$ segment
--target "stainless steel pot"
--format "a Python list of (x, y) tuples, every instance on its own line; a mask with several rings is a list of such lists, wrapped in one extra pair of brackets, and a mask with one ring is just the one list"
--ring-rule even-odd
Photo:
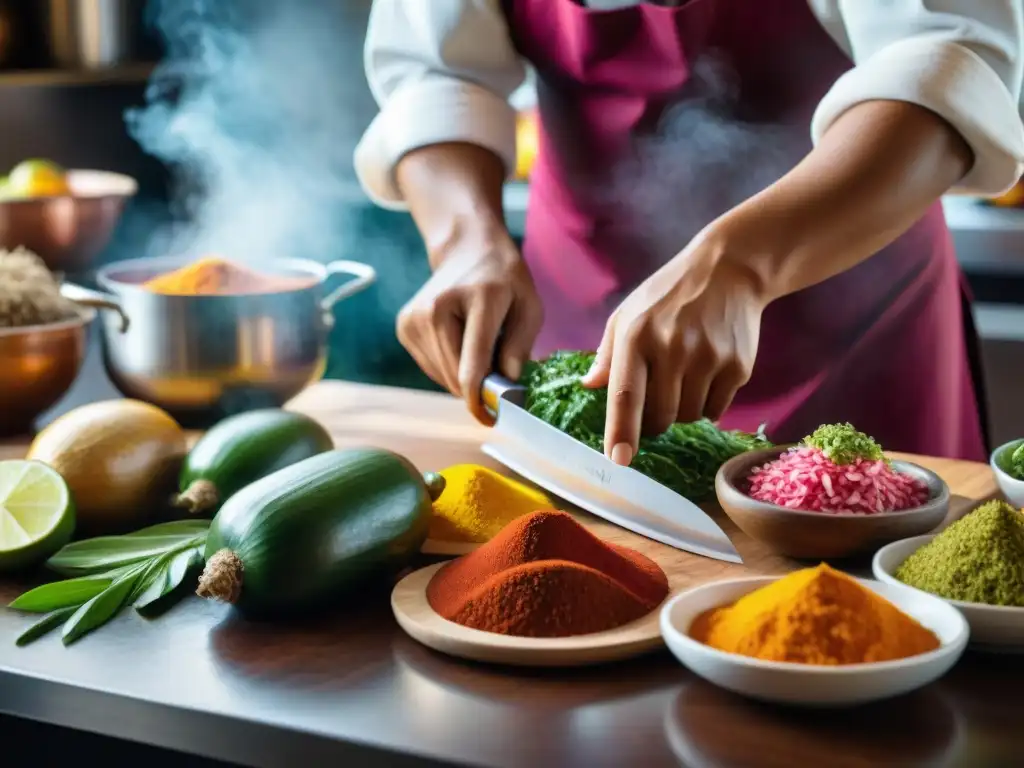
[[(372, 266), (350, 261), (334, 261), (325, 265), (300, 259), (281, 259), (263, 268), (273, 274), (313, 278), (308, 286), (267, 294), (196, 296), (159, 295), (141, 286), (149, 279), (187, 265), (189, 258), (151, 258), (118, 262), (100, 270), (96, 278), (103, 292), (65, 283), (61, 291), (70, 299), (95, 306), (117, 309), (119, 313), (104, 313), (101, 323), (106, 371), (117, 388), (126, 396), (150, 402), (167, 410), (185, 426), (202, 427), (228, 415), (255, 408), (280, 406), (312, 382), (321, 379), (326, 366), (327, 338), (333, 323), (332, 308), (339, 302), (369, 287), (377, 278)], [(349, 275), (353, 278), (329, 293), (326, 286), (332, 275)]]

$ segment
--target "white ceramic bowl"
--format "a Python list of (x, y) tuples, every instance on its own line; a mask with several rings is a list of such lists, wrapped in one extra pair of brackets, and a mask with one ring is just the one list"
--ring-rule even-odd
[(1024, 439), (1018, 439), (1005, 444), (996, 449), (991, 455), (990, 463), (1000, 489), (1009, 502), (1017, 507), (1024, 507), (1024, 481), (1015, 479), (1000, 467), (1000, 461), (1020, 445)]
[[(961, 612), (970, 626), (971, 643), (989, 650), (1024, 651), (1024, 608), (988, 605), (939, 598), (953, 606)], [(872, 568), (874, 576), (885, 584), (901, 586), (908, 589), (914, 589), (897, 580), (894, 574), (900, 565), (915, 551), (933, 539), (935, 535), (925, 535), (894, 542), (880, 549), (873, 558)], [(920, 594), (931, 594), (915, 589)]]
[(933, 631), (939, 637), (940, 647), (933, 651), (901, 660), (838, 666), (808, 665), (794, 663), (766, 661), (714, 649), (690, 637), (688, 631), (693, 620), (707, 610), (733, 602), (748, 593), (776, 581), (780, 577), (758, 577), (715, 582), (680, 594), (664, 607), (660, 616), (662, 634), (670, 650), (687, 667), (698, 675), (724, 688), (758, 700), (803, 706), (830, 707), (856, 705), (900, 695), (922, 687), (941, 677), (957, 662), (967, 644), (969, 633), (968, 624), (957, 610), (941, 599), (905, 586), (864, 580), (860, 582)]

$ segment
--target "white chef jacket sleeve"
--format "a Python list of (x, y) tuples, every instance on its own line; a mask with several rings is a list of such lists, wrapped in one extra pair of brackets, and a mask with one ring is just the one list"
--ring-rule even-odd
[(354, 158), (356, 173), (365, 191), (378, 204), (395, 210), (407, 207), (394, 180), (394, 166), (407, 152), (433, 144), (458, 141), (472, 143), (494, 151), (504, 162), (510, 173), (516, 165), (515, 112), (508, 99), (525, 80), (525, 66), (514, 47), (499, 0), (373, 0), (364, 51), (366, 74), (380, 111), (356, 147)]
[[(975, 154), (972, 168), (951, 192), (994, 197), (1012, 187), (1024, 171), (1024, 134), (1019, 107), (1024, 56), (1022, 49), (1022, 0), (857, 0), (811, 0), (813, 6), (831, 5), (830, 12), (841, 20), (855, 67), (839, 79), (819, 105), (812, 120), (812, 136), (816, 143), (838, 117), (855, 105), (868, 100), (887, 99), (915, 103), (945, 118), (963, 137)], [(827, 13), (818, 15), (828, 25)]]

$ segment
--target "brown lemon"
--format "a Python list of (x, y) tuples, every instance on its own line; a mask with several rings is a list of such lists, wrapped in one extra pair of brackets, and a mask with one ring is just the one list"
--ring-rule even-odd
[(28, 457), (48, 464), (64, 478), (75, 502), (79, 531), (89, 534), (124, 531), (142, 527), (166, 510), (169, 498), (176, 488), (177, 476), (187, 449), (185, 434), (173, 418), (157, 407), (135, 400), (113, 400), (86, 405), (61, 416), (39, 434), (30, 447)]

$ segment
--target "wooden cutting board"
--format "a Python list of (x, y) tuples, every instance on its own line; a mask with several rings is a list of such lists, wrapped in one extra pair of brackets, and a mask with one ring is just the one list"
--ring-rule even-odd
[[(289, 407), (318, 419), (333, 435), (339, 447), (370, 445), (391, 449), (404, 455), (424, 471), (436, 471), (457, 463), (479, 463), (512, 474), (479, 451), (487, 437), (487, 428), (474, 422), (461, 402), (447, 395), (331, 381), (319, 383), (302, 393)], [(720, 579), (748, 575), (784, 573), (807, 564), (778, 556), (737, 529), (715, 503), (704, 507), (731, 539), (745, 562), (740, 565), (722, 562), (680, 551), (626, 531), (580, 510), (571, 510), (578, 519), (603, 539), (637, 549), (657, 561), (665, 570), (678, 590)], [(993, 497), (998, 492), (990, 468), (984, 464), (936, 458), (906, 457), (937, 472), (949, 484), (953, 497), (947, 523), (963, 515), (981, 501)], [(863, 573), (866, 561), (838, 565)]]

